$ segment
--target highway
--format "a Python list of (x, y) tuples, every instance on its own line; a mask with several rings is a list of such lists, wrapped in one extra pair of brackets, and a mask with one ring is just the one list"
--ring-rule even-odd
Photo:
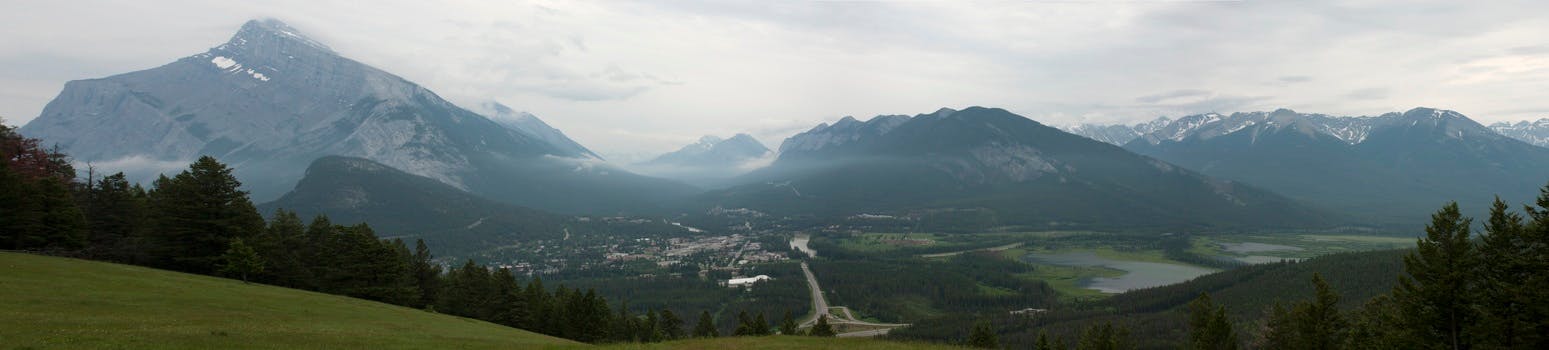
[(822, 292), (817, 280), (805, 261), (800, 265), (808, 282), (813, 308), (813, 317), (801, 323), (800, 328), (808, 328), (814, 325), (819, 317), (828, 315), (828, 323), (833, 326), (844, 325), (875, 327), (882, 327), (884, 328), (838, 334), (839, 337), (869, 337), (887, 334), (892, 328), (908, 326), (908, 324), (898, 324), (874, 323), (856, 320), (848, 307), (837, 307), (844, 310), (844, 316), (837, 316), (829, 312), (830, 308)]

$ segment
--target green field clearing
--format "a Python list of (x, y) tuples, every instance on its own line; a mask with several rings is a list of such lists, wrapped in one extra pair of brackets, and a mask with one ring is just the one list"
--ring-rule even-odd
[(133, 266), (13, 253), (0, 253), (0, 326), (0, 337), (8, 348), (164, 348), (207, 349), (230, 348), (344, 348), (407, 349), (438, 348), (496, 349), (585, 346), (579, 343), (480, 321), (351, 298)]

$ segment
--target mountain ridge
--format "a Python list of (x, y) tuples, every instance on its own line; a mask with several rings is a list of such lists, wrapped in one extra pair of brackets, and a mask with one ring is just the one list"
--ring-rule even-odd
[(1500, 194), (1515, 202), (1528, 200), (1511, 195), (1531, 192), (1549, 178), (1549, 150), (1501, 135), (1455, 111), (1420, 107), (1411, 110), (1364, 117), (1336, 117), (1320, 114), (1299, 113), (1286, 109), (1269, 112), (1194, 115), (1178, 118), (1172, 124), (1126, 144), (1124, 148), (1215, 176), (1257, 185), (1300, 200), (1390, 224), (1412, 224), (1451, 199), (1463, 202), (1487, 202), (1489, 193)]
[[(824, 124), (787, 139), (777, 160), (770, 166), (744, 176), (742, 185), (700, 196), (702, 207), (744, 208), (777, 215), (845, 216), (888, 211), (900, 215), (946, 209), (986, 210), (994, 225), (1022, 225), (1042, 227), (1102, 227), (1129, 226), (1148, 220), (1165, 227), (1239, 227), (1250, 223), (1222, 213), (1263, 220), (1266, 226), (1317, 226), (1329, 223), (1332, 216), (1243, 184), (1212, 179), (1164, 162), (1137, 155), (1113, 145), (1070, 134), (1001, 109), (972, 107), (960, 111), (949, 109), (913, 116), (880, 116), (864, 122), (847, 117), (831, 125)], [(1118, 217), (1117, 211), (1129, 213), (1130, 217)]]
[[(174, 162), (209, 154), (231, 165), (257, 201), (273, 200), (292, 188), (313, 159), (336, 155), (366, 158), (507, 203), (570, 213), (616, 213), (654, 210), (661, 201), (695, 193), (689, 186), (638, 175), (604, 164), (593, 153), (532, 117), (526, 125), (506, 125), (448, 102), (428, 89), (395, 75), (342, 56), (276, 20), (247, 21), (227, 43), (159, 67), (102, 78), (73, 81), (45, 109), (41, 115), (20, 130), (23, 134), (55, 143), (84, 162), (104, 162), (133, 157)], [(143, 183), (154, 177), (155, 173), (138, 175)]]

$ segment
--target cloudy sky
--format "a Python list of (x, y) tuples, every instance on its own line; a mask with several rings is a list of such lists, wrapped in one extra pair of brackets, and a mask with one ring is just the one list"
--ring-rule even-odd
[(1370, 115), (1422, 106), (1455, 109), (1482, 122), (1549, 118), (1549, 2), (1541, 1), (880, 1), (750, 2), (716, 1), (606, 2), (436, 1), (34, 1), (0, 0), (0, 116), (16, 126), (33, 119), (66, 82), (158, 66), (222, 43), (248, 18), (280, 18), (344, 55), (401, 75), (464, 105), (492, 99), (538, 115), (587, 146), (619, 161), (670, 150), (709, 134), (750, 133), (774, 148), (786, 136), (846, 115), (913, 114), (973, 105), (1001, 107), (1048, 124), (1129, 122), (1163, 116), (1285, 108), (1337, 115)]

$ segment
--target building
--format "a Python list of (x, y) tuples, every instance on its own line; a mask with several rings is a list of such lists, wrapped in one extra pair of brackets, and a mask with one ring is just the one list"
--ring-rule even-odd
[(724, 284), (728, 287), (747, 287), (757, 282), (773, 279), (766, 275), (758, 275), (753, 277), (739, 278), (728, 279)]

